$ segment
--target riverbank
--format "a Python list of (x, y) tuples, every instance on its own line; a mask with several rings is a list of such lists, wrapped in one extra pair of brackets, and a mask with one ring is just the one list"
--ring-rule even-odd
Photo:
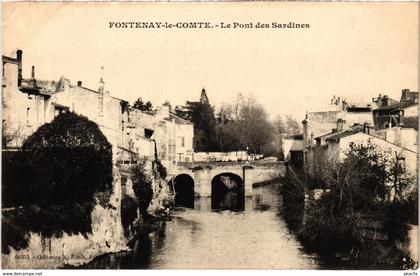
[[(315, 253), (320, 256), (320, 261), (325, 268), (332, 269), (416, 269), (418, 253), (411, 249), (418, 239), (415, 230), (417, 226), (406, 226), (400, 213), (398, 205), (391, 203), (382, 208), (378, 205), (377, 209), (372, 209), (371, 216), (362, 216), (351, 219), (342, 219), (340, 213), (333, 214), (329, 204), (333, 199), (329, 189), (314, 189), (310, 190), (306, 187), (311, 187), (310, 178), (305, 176), (304, 172), (288, 167), (285, 177), (281, 180), (283, 184), (281, 191), (285, 203), (282, 210), (282, 214), (291, 232), (293, 232), (308, 252)], [(392, 216), (386, 214), (394, 212)], [(323, 210), (327, 210), (326, 216)], [(376, 208), (374, 204), (372, 208)]]

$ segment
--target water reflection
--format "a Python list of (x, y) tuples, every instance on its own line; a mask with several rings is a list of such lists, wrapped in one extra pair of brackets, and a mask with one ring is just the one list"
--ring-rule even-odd
[(175, 194), (175, 205), (190, 208), (194, 208), (194, 181), (192, 177), (186, 174), (180, 174), (173, 179), (170, 184), (172, 183)]
[(317, 259), (303, 252), (299, 243), (289, 232), (284, 222), (278, 215), (278, 209), (282, 203), (282, 198), (277, 195), (271, 187), (261, 187), (253, 189), (253, 197), (247, 197), (244, 201), (244, 211), (239, 212), (228, 210), (213, 212), (210, 198), (204, 198), (196, 199), (194, 209), (188, 209), (174, 212), (172, 221), (162, 222), (158, 231), (140, 236), (131, 252), (101, 256), (84, 267), (87, 268), (162, 268), (166, 269), (191, 268), (199, 269), (204, 268), (216, 268), (305, 269), (317, 268)]
[(238, 175), (230, 173), (224, 173), (218, 175), (214, 177), (212, 181), (211, 204), (213, 210), (226, 210), (243, 211), (245, 208), (245, 198), (243, 182), (241, 178)]

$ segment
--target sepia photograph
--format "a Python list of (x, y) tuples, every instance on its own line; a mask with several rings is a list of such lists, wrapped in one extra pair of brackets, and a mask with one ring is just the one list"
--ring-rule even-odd
[(43, 270), (65, 271), (134, 270), (277, 270), (285, 271), (348, 270), (368, 271), (391, 270), (403, 275), (415, 276), (418, 268), (419, 74), (419, 2), (273, 2), (2, 2), (1, 268), (16, 276), (12, 271), (23, 270), (40, 276)]

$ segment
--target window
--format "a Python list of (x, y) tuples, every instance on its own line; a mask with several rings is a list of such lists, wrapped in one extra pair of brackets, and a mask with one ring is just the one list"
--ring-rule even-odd
[(185, 137), (181, 137), (181, 147), (185, 147)]

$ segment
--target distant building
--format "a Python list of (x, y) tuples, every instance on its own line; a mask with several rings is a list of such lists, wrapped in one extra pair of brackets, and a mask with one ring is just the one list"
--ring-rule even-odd
[(157, 108), (157, 112), (145, 112), (135, 109), (130, 109), (129, 123), (130, 133), (130, 138), (133, 143), (134, 150), (139, 152), (141, 156), (150, 157), (155, 154), (155, 147), (157, 156), (165, 165), (170, 166), (178, 162), (188, 162), (192, 161), (193, 155), (193, 140), (194, 132), (192, 123), (177, 116), (171, 112), (169, 106), (165, 105)]
[(293, 165), (302, 166), (303, 164), (303, 148), (304, 150), (303, 141), (303, 134), (298, 134), (296, 135), (286, 136), (282, 138), (282, 146), (283, 150), (284, 160), (293, 164)]
[[(412, 166), (416, 169), (417, 159), (412, 157), (418, 153), (418, 93), (406, 89), (402, 91), (401, 99), (399, 102), (386, 96), (379, 95), (379, 97), (372, 99), (372, 104), (351, 104), (346, 102), (342, 99), (333, 97), (330, 107), (323, 111), (308, 112), (303, 122), (303, 140), (304, 168), (311, 175), (316, 175), (321, 168), (316, 168), (326, 162), (339, 162), (343, 157), (343, 152), (347, 147), (347, 141), (357, 142), (362, 137), (370, 137), (372, 141), (382, 146), (386, 145), (387, 149), (392, 149), (400, 154), (405, 153), (410, 159), (408, 167)], [(337, 141), (342, 141), (338, 144), (337, 145)]]
[[(365, 130), (369, 131), (369, 129), (373, 127), (372, 106), (370, 103), (358, 103), (348, 102), (342, 98), (333, 96), (329, 105), (322, 110), (311, 111), (307, 112), (306, 117), (302, 122), (303, 126), (303, 158), (304, 164), (309, 162), (308, 149), (315, 144), (315, 138), (329, 133), (332, 131), (340, 131), (352, 128), (356, 126), (362, 126)], [(304, 165), (305, 169), (308, 166)]]
[(373, 109), (376, 109), (381, 107), (384, 106), (392, 105), (393, 104), (398, 103), (398, 101), (388, 97), (387, 95), (383, 95), (379, 94), (379, 96), (374, 98), (372, 98), (372, 105)]
[(401, 162), (402, 166), (407, 174), (413, 176), (417, 176), (418, 160), (418, 150), (410, 147), (401, 146), (383, 139), (379, 137), (370, 135), (364, 132), (360, 129), (354, 129), (350, 130), (344, 130), (331, 132), (322, 136), (316, 137), (316, 144), (311, 147), (307, 150), (307, 157), (305, 167), (307, 173), (314, 178), (320, 177), (321, 171), (332, 164), (341, 162), (346, 158), (346, 153), (349, 149), (351, 144), (366, 144), (369, 142), (377, 146), (382, 151), (386, 152), (390, 158), (397, 158), (398, 162)]
[(314, 137), (320, 136), (329, 132), (338, 125), (343, 129), (348, 129), (355, 125), (373, 125), (372, 111), (372, 107), (370, 103), (361, 103), (347, 102), (344, 98), (332, 96), (331, 103), (329, 106), (322, 110), (311, 111), (307, 112), (305, 120), (303, 122), (303, 135), (304, 147), (314, 143)]
[(418, 108), (418, 92), (411, 91), (408, 89), (403, 89), (401, 97), (400, 102), (388, 102), (373, 110), (373, 114), (375, 130), (379, 130), (392, 127), (399, 126), (409, 128), (413, 128), (418, 130), (418, 115), (419, 117)]

